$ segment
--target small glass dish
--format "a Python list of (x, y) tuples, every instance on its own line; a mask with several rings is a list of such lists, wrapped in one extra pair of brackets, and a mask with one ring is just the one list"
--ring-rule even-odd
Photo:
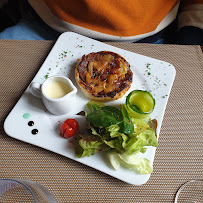
[(174, 203), (190, 202), (199, 203), (203, 202), (203, 180), (199, 179), (200, 180), (191, 180), (185, 183), (181, 186), (176, 194), (175, 200)]
[(18, 202), (25, 203), (23, 202), (36, 203), (40, 202), (47, 203), (55, 203), (56, 201), (52, 195), (46, 188), (39, 184), (35, 182), (29, 180), (19, 179), (0, 179), (0, 202), (4, 203), (9, 202)]

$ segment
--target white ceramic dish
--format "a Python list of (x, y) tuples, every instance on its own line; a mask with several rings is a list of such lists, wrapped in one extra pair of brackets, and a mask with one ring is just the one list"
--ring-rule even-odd
[[(150, 174), (146, 175), (141, 175), (127, 169), (121, 168), (116, 171), (110, 167), (106, 162), (103, 152), (90, 157), (78, 158), (75, 155), (73, 147), (70, 141), (63, 138), (59, 135), (59, 127), (62, 122), (68, 118), (74, 118), (78, 120), (81, 132), (84, 127), (84, 118), (75, 114), (83, 110), (89, 100), (80, 92), (78, 87), (74, 78), (74, 71), (77, 60), (84, 54), (106, 50), (118, 53), (128, 61), (134, 74), (132, 86), (125, 96), (118, 100), (112, 102), (108, 102), (107, 105), (116, 105), (123, 104), (128, 93), (134, 89), (138, 89), (150, 91), (156, 100), (156, 105), (151, 117), (157, 119), (158, 125), (157, 134), (159, 134), (167, 102), (176, 73), (175, 68), (169, 63), (134, 53), (111, 46), (71, 32), (67, 32), (62, 34), (58, 39), (47, 58), (34, 78), (32, 82), (37, 82), (42, 83), (48, 76), (57, 75), (62, 75), (67, 76), (71, 79), (73, 83), (78, 89), (76, 96), (76, 102), (74, 103), (67, 104), (73, 106), (73, 113), (60, 116), (53, 115), (46, 111), (41, 100), (35, 97), (30, 93), (28, 87), (6, 119), (4, 125), (5, 132), (10, 136), (14, 138), (43, 148), (54, 152), (84, 164), (103, 172), (128, 183), (136, 185), (140, 185), (146, 183), (150, 176)], [(150, 146), (144, 156), (153, 164), (154, 157), (156, 148)], [(31, 133), (33, 129), (37, 129), (38, 133), (34, 135)], [(29, 121), (33, 121), (34, 125), (29, 127), (28, 123)]]

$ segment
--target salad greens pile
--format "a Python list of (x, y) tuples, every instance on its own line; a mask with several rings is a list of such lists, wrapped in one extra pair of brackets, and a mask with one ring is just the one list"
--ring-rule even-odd
[(148, 159), (144, 158), (140, 158), (140, 154), (145, 153), (147, 149), (146, 146), (150, 146), (157, 147), (158, 145), (156, 136), (156, 132), (157, 120), (146, 120), (134, 118), (130, 117), (123, 104), (120, 109), (112, 106), (106, 106), (98, 104), (99, 103), (89, 102), (87, 106), (91, 113), (86, 114), (87, 126), (88, 124), (87, 132), (78, 136), (75, 141), (75, 152), (78, 158), (79, 157), (89, 156), (102, 151), (106, 151), (108, 152), (107, 156), (113, 168), (117, 170), (121, 165), (139, 172), (142, 174), (152, 173), (152, 167)]

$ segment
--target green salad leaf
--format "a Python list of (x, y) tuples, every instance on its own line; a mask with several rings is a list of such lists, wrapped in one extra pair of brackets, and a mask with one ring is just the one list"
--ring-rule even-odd
[(110, 106), (104, 106), (100, 104), (92, 102), (89, 102), (87, 106), (90, 111), (90, 114), (85, 114), (87, 118), (88, 128), (87, 132), (78, 136), (75, 142), (75, 152), (77, 157), (81, 157), (93, 155), (99, 152), (109, 150), (108, 158), (113, 168), (118, 169), (122, 165), (126, 167), (137, 171), (142, 174), (152, 173), (152, 167), (149, 161), (145, 158), (140, 158), (139, 155), (146, 152), (147, 148), (145, 147), (149, 146), (158, 147), (158, 142), (156, 136), (156, 131), (157, 123), (156, 119), (148, 121), (141, 119), (131, 118), (126, 110), (124, 105), (121, 106), (121, 110), (118, 108)]
[(143, 131), (147, 130), (151, 128), (145, 120), (140, 119), (132, 118), (132, 120), (134, 127), (134, 133), (138, 135), (139, 134), (142, 132), (145, 132)]
[(121, 162), (122, 160), (120, 158), (118, 153), (114, 152), (111, 152), (107, 154), (107, 158), (109, 161), (112, 167), (116, 170), (118, 170), (120, 168)]
[(140, 152), (141, 151), (136, 151), (136, 152), (131, 154), (125, 153), (121, 155), (119, 155), (119, 156), (123, 162), (125, 167), (129, 168), (129, 169), (137, 171), (141, 173), (142, 174), (147, 174), (152, 173), (153, 169), (151, 164), (149, 160), (145, 158), (139, 158)]
[(147, 130), (144, 130), (146, 131), (140, 133), (140, 134), (136, 136), (136, 134), (132, 136), (125, 147), (125, 149), (128, 153), (132, 153), (138, 151), (136, 150), (146, 151), (143, 148), (146, 146), (150, 146), (157, 147), (158, 145), (157, 138), (156, 140), (155, 132), (151, 129)]
[(76, 140), (75, 143), (75, 152), (77, 157), (79, 158), (92, 155), (101, 151), (108, 150), (109, 148), (108, 146), (104, 144), (104, 142), (99, 138), (101, 137), (91, 135), (85, 136), (80, 135)]
[(104, 103), (98, 102), (91, 102), (91, 101), (87, 103), (87, 108), (88, 108), (90, 112), (94, 112), (98, 110), (102, 107), (105, 106)]
[(121, 113), (122, 111), (124, 118), (122, 123), (121, 121), (120, 128), (120, 132), (124, 133), (128, 135), (132, 134), (134, 131), (134, 126), (132, 120), (129, 115), (127, 111), (128, 110), (126, 110), (124, 105), (121, 105)]
[(127, 168), (136, 171), (142, 174), (147, 174), (152, 173), (153, 169), (153, 168), (149, 160), (145, 158), (139, 158), (140, 152), (141, 151), (136, 151), (135, 153), (129, 154), (127, 153), (119, 154), (115, 152), (110, 152), (107, 156), (108, 159), (112, 167), (116, 170), (118, 170), (122, 164), (125, 168)]
[(121, 111), (118, 108), (110, 106), (105, 106), (98, 109), (87, 115), (87, 118), (89, 122), (93, 125), (97, 127), (102, 127), (106, 128), (112, 125), (118, 124), (122, 122), (123, 120), (123, 115)]

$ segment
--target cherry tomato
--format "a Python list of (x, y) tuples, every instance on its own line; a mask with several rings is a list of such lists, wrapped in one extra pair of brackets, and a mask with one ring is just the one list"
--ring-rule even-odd
[(65, 138), (69, 138), (73, 136), (78, 130), (79, 129), (79, 125), (77, 121), (74, 119), (68, 119), (61, 125), (60, 129), (61, 135)]
[(74, 131), (77, 132), (79, 128), (79, 124), (78, 124), (77, 120), (73, 119), (68, 119), (64, 122), (71, 127), (71, 129), (72, 127)]

